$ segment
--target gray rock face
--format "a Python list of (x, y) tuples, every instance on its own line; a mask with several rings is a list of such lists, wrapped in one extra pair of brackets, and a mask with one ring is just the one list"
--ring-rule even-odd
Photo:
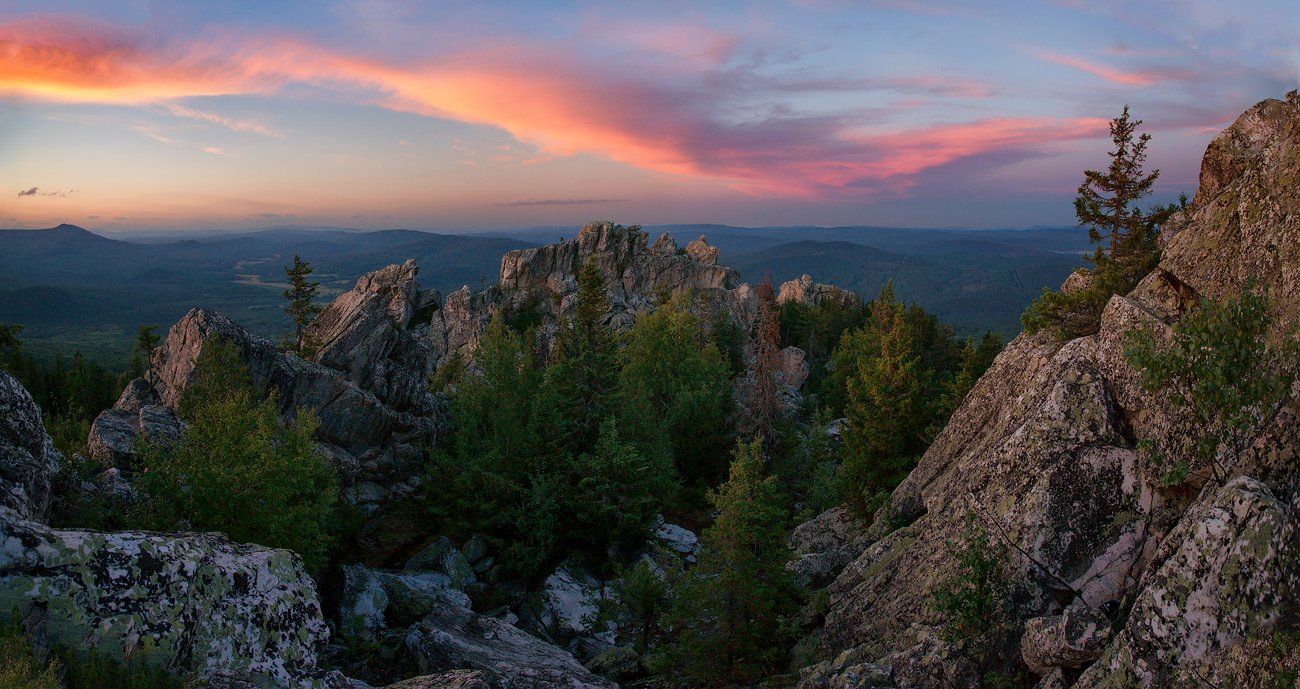
[(477, 614), (463, 607), (447, 605), (438, 608), (424, 620), (408, 629), (403, 640), (404, 649), (421, 673), (432, 673), (455, 669), (481, 670), (512, 689), (611, 689), (617, 685), (591, 673), (566, 652), (499, 620)]
[(501, 685), (491, 674), (478, 670), (455, 670), (446, 672), (407, 679), (387, 686), (383, 689), (500, 689)]
[[(393, 407), (347, 376), (353, 374), (368, 381), (372, 380), (357, 372), (366, 367), (358, 363), (344, 372), (279, 351), (271, 342), (252, 335), (220, 313), (205, 309), (193, 309), (169, 330), (166, 341), (152, 354), (150, 368), (143, 380), (133, 382), (113, 409), (105, 411), (96, 421), (89, 441), (95, 453), (129, 467), (132, 443), (141, 432), (159, 435), (175, 435), (181, 427), (171, 412), (194, 377), (195, 362), (206, 344), (219, 338), (234, 345), (248, 367), (254, 387), (261, 393), (275, 392), (282, 414), (293, 415), (300, 409), (312, 410), (320, 419), (317, 437), (340, 470), (348, 499), (359, 504), (373, 504), (390, 497), (392, 491), (410, 492), (405, 482), (420, 468), (418, 445), (432, 440), (435, 424), (429, 396), (412, 402), (415, 406)], [(328, 355), (341, 358), (345, 334), (328, 341)], [(384, 395), (396, 395), (396, 390), (410, 388), (409, 382), (381, 389)], [(423, 367), (410, 376), (423, 376)], [(374, 345), (363, 337), (363, 346)], [(343, 319), (355, 325), (356, 319)]]
[(418, 270), (412, 259), (401, 265), (392, 265), (362, 276), (353, 289), (340, 295), (320, 313), (304, 334), (313, 361), (342, 372), (353, 383), (394, 408), (430, 413), (434, 403), (426, 385), (431, 364), (431, 352), (424, 336), (432, 314), (438, 307), (439, 298), (436, 291), (421, 291), (415, 279)]
[(870, 544), (865, 525), (855, 518), (848, 506), (840, 506), (831, 509), (795, 528), (789, 538), (788, 545), (795, 559), (788, 563), (787, 568), (794, 573), (797, 583), (806, 588), (821, 588), (828, 584)]
[(1300, 493), (1288, 505), (1278, 500), (1267, 486), (1249, 477), (1240, 477), (1212, 492), (1191, 509), (1163, 542), (1154, 565), (1143, 578), (1141, 589), (1125, 626), (1103, 656), (1082, 675), (1075, 686), (1085, 689), (1115, 686), (1169, 687), (1178, 670), (1194, 666), (1275, 626), (1288, 607), (1297, 605), (1286, 597), (1300, 585), (1300, 534)]
[[(1255, 449), (1228, 473), (1244, 477), (1225, 487), (1204, 486), (1208, 477), (1195, 475), (1174, 491), (1159, 488), (1159, 471), (1138, 458), (1136, 440), (1166, 447), (1189, 428), (1167, 401), (1144, 390), (1123, 355), (1125, 335), (1138, 327), (1166, 334), (1197, 298), (1233, 295), (1250, 279), (1271, 290), (1281, 329), (1300, 325), (1300, 198), (1292, 192), (1300, 181), (1300, 96), (1291, 93), (1285, 101), (1267, 101), (1249, 110), (1211, 144), (1202, 167), (1202, 183), (1193, 205), (1165, 227), (1161, 265), (1128, 295), (1111, 298), (1097, 334), (1061, 343), (1047, 333), (1019, 336), (996, 359), (904, 482), (869, 531), (865, 550), (829, 585), (830, 607), (818, 638), (826, 658), (853, 649), (859, 664), (889, 664), (898, 687), (962, 687), (968, 681), (956, 675), (903, 672), (900, 662), (934, 655), (916, 642), (939, 621), (929, 604), (936, 586), (955, 575), (954, 553), (944, 544), (959, 541), (967, 519), (974, 517), (1006, 548), (1008, 575), (1018, 591), (1012, 616), (1029, 622), (1023, 649), (1032, 668), (1048, 673), (1043, 682), (1064, 682), (1072, 675), (1055, 669), (1086, 664), (1101, 640), (1075, 634), (1062, 607), (1072, 598), (1091, 608), (1132, 603), (1127, 623), (1075, 687), (1170, 686), (1175, 670), (1207, 662), (1254, 635), (1268, 634), (1298, 589), (1293, 580), (1300, 564), (1287, 544), (1297, 529), (1285, 524), (1300, 458), (1295, 399), (1259, 434)], [(1083, 278), (1075, 276), (1066, 285), (1077, 289)], [(818, 682), (835, 681), (823, 672)]]
[(43, 518), (51, 499), (51, 481), (61, 465), (63, 458), (45, 431), (40, 409), (26, 390), (10, 374), (0, 371), (0, 506), (6, 507), (22, 518)]
[(606, 321), (620, 331), (629, 328), (638, 314), (653, 309), (661, 298), (691, 295), (693, 308), (709, 319), (719, 315), (747, 328), (755, 315), (756, 302), (748, 285), (738, 285), (738, 272), (717, 264), (717, 250), (702, 239), (691, 242), (682, 253), (667, 234), (648, 247), (646, 233), (636, 227), (624, 227), (608, 223), (594, 223), (584, 226), (574, 239), (551, 245), (509, 252), (503, 257), (498, 284), (477, 294), (465, 288), (447, 296), (430, 329), (430, 346), (440, 360), (456, 351), (465, 360), (470, 359), (482, 329), (494, 313), (517, 314), (528, 312), (541, 318), (541, 342), (546, 345), (553, 338), (558, 319), (570, 313), (576, 300), (577, 272), (590, 260), (600, 269), (612, 305)]
[(346, 565), (343, 569), (344, 587), (339, 613), (341, 623), (340, 630), (343, 638), (364, 641), (375, 641), (386, 629), (407, 627), (424, 618), (437, 606), (450, 604), (468, 607), (471, 599), (446, 574), (439, 572), (390, 572), (371, 570), (359, 565)]
[(847, 305), (857, 305), (860, 301), (858, 295), (835, 286), (814, 282), (811, 276), (804, 274), (799, 279), (787, 281), (781, 284), (776, 297), (777, 302), (781, 304), (790, 303), (796, 303), (812, 306), (831, 301)]
[(345, 686), (342, 676), (317, 670), (316, 661), (329, 636), (311, 579), (305, 574), (299, 557), (289, 551), (235, 544), (216, 534), (102, 533), (55, 529), (0, 513), (0, 609), (16, 610), (52, 641), (78, 647), (92, 647), (112, 657), (136, 657), (173, 671), (236, 684), (296, 688)]

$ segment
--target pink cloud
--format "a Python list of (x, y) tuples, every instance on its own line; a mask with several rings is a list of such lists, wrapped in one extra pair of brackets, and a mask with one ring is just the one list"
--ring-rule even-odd
[(1030, 51), (1037, 59), (1082, 71), (1113, 83), (1129, 86), (1151, 86), (1162, 80), (1180, 78), (1186, 75), (1185, 71), (1165, 69), (1123, 70), (1073, 56), (1035, 49)]
[[(499, 127), (549, 155), (598, 154), (642, 169), (714, 179), (754, 194), (814, 197), (860, 197), (908, 189), (918, 174), (965, 159), (995, 153), (1038, 151), (1059, 141), (1100, 135), (1106, 122), (1094, 119), (1020, 118), (931, 125), (884, 133), (870, 130), (861, 113), (809, 115), (768, 108), (767, 114), (738, 117), (734, 105), (740, 100), (792, 91), (883, 89), (932, 96), (978, 98), (988, 93), (981, 83), (929, 76), (863, 79), (791, 78), (776, 80), (749, 72), (721, 69), (657, 79), (582, 60), (576, 54), (553, 46), (519, 45), (444, 56), (429, 64), (398, 64), (350, 55), (311, 42), (280, 36), (224, 36), (186, 43), (152, 43), (104, 26), (66, 20), (0, 23), (0, 89), (15, 95), (75, 102), (164, 105), (178, 115), (238, 129), (252, 126), (174, 105), (173, 100), (200, 95), (273, 92), (289, 84), (304, 83), (345, 91), (358, 101), (386, 108)], [(714, 42), (710, 59), (720, 59), (727, 46)], [(685, 46), (669, 42), (661, 49), (676, 52)]]

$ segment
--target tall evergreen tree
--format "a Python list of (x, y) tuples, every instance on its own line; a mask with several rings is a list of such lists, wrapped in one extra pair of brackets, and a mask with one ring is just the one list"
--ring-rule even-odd
[(604, 322), (610, 308), (600, 269), (589, 260), (580, 270), (577, 277), (578, 289), (573, 313), (561, 323), (541, 392), (547, 401), (540, 406), (553, 412), (553, 418), (542, 420), (549, 428), (546, 432), (562, 445), (559, 449), (576, 455), (594, 446), (599, 433), (599, 426), (609, 414), (611, 398), (617, 383), (617, 344), (613, 330)]
[[(0, 357), (8, 358), (13, 358), (21, 347), (21, 341), (19, 337), (24, 325), (19, 324), (7, 324), (0, 321)], [(0, 358), (0, 363), (3, 363), (4, 359)]]
[(138, 329), (132, 359), (132, 374), (137, 377), (142, 375), (148, 366), (149, 359), (154, 348), (158, 345), (160, 338), (156, 331), (156, 325), (141, 325)]
[(292, 347), (301, 352), (305, 345), (303, 338), (304, 331), (321, 309), (314, 301), (317, 295), (319, 283), (311, 280), (310, 276), (313, 270), (308, 262), (302, 260), (296, 253), (293, 259), (293, 264), (284, 268), (289, 286), (282, 294), (288, 303), (284, 310), (290, 317), (293, 329)]
[(651, 664), (659, 671), (682, 676), (711, 687), (733, 683), (747, 686), (777, 671), (783, 664), (795, 630), (791, 620), (798, 604), (796, 590), (785, 564), (791, 556), (786, 545), (785, 510), (779, 481), (767, 472), (760, 439), (737, 447), (728, 481), (709, 497), (718, 512), (717, 521), (703, 532), (699, 563), (690, 571), (685, 582), (673, 594), (673, 604), (664, 621), (671, 638), (652, 658)]
[(1151, 193), (1153, 185), (1159, 176), (1159, 169), (1148, 173), (1144, 170), (1150, 134), (1135, 135), (1142, 120), (1130, 120), (1129, 107), (1125, 105), (1120, 116), (1110, 122), (1111, 139), (1115, 147), (1109, 154), (1111, 161), (1107, 171), (1086, 170), (1074, 204), (1079, 224), (1088, 229), (1090, 239), (1093, 243), (1108, 242), (1108, 254), (1112, 260), (1120, 260), (1124, 242), (1149, 230), (1149, 224), (1136, 204)]
[(781, 314), (769, 277), (755, 288), (758, 304), (758, 314), (754, 338), (752, 376), (749, 381), (743, 412), (744, 420), (743, 429), (745, 433), (760, 436), (771, 445), (775, 436), (775, 428), (780, 416), (780, 403), (777, 378), (781, 369), (781, 335), (780, 322)]

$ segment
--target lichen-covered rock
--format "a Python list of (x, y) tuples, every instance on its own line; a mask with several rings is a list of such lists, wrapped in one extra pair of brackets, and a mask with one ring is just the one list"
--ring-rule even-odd
[(847, 506), (839, 506), (828, 510), (795, 528), (789, 537), (788, 544), (794, 559), (787, 564), (787, 569), (794, 573), (797, 583), (808, 588), (821, 588), (831, 582), (844, 567), (858, 557), (869, 544), (865, 525), (855, 517)]
[(694, 562), (700, 545), (697, 534), (679, 525), (665, 522), (661, 515), (656, 517), (655, 527), (653, 537), (661, 544), (689, 562)]
[(145, 379), (135, 379), (129, 383), (113, 407), (99, 414), (92, 424), (87, 441), (87, 449), (91, 457), (105, 466), (132, 470), (136, 442), (142, 436), (149, 439), (166, 441), (177, 439), (185, 426), (168, 407), (162, 405), (155, 390)]
[(313, 584), (298, 556), (288, 551), (232, 543), (218, 534), (160, 534), (136, 532), (103, 533), (53, 529), (37, 523), (0, 515), (0, 610), (17, 610), (22, 617), (40, 624), (39, 632), (52, 642), (95, 649), (110, 657), (134, 657), (182, 675), (188, 673), (262, 687), (342, 687), (343, 678), (317, 669), (316, 662), (329, 637)]
[(1060, 615), (1034, 618), (1027, 621), (1020, 642), (1020, 650), (1026, 666), (1037, 675), (1044, 676), (1050, 674), (1053, 668), (1084, 668), (1100, 656), (1105, 645), (1110, 638), (1111, 624), (1109, 619), (1098, 611), (1081, 604), (1068, 606)]
[(1238, 477), (1192, 508), (1168, 535), (1155, 558), (1156, 565), (1143, 577), (1141, 589), (1124, 627), (1099, 660), (1086, 670), (1076, 685), (1081, 689), (1127, 686), (1148, 688), (1168, 686), (1178, 670), (1198, 663), (1253, 636), (1269, 634), (1278, 623), (1284, 610), (1296, 603), (1286, 600), (1287, 592), (1295, 591), (1300, 575), (1300, 548), (1290, 541), (1300, 535), (1300, 525), (1293, 523), (1300, 509), (1300, 493), (1289, 506), (1281, 501), (1262, 483), (1248, 477)]
[(0, 506), (10, 508), (16, 515), (26, 518), (42, 519), (49, 505), (51, 498), (51, 482), (64, 459), (44, 429), (41, 411), (25, 388), (15, 378), (0, 370)]
[(402, 641), (405, 654), (420, 673), (434, 673), (454, 669), (482, 670), (504, 686), (514, 689), (613, 689), (616, 685), (592, 673), (576, 661), (571, 654), (500, 620), (480, 615), (460, 606), (441, 605), (422, 621), (408, 629)]
[(566, 642), (576, 637), (591, 632), (590, 623), (595, 618), (604, 588), (604, 584), (571, 562), (560, 566), (545, 579), (538, 595), (542, 608), (538, 619), (544, 633), (552, 638)]

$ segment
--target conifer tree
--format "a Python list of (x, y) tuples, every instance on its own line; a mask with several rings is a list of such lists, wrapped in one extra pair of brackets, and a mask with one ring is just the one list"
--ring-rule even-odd
[(156, 331), (156, 325), (141, 325), (138, 329), (132, 360), (132, 374), (139, 377), (148, 366), (149, 359), (154, 348), (158, 345), (160, 338)]
[(797, 607), (797, 593), (785, 564), (791, 556), (786, 545), (785, 512), (779, 480), (767, 473), (760, 439), (737, 447), (728, 481), (709, 497), (718, 513), (715, 523), (703, 532), (699, 563), (690, 572), (684, 584), (673, 592), (673, 603), (664, 623), (672, 638), (651, 659), (652, 668), (711, 686), (734, 684), (749, 685), (781, 668), (795, 631), (791, 619)]
[(0, 321), (0, 355), (7, 356), (12, 356), (17, 353), (21, 346), (21, 341), (19, 335), (24, 327), (20, 324), (7, 324)]
[(562, 449), (576, 455), (594, 446), (601, 422), (608, 416), (611, 397), (615, 389), (617, 376), (617, 344), (613, 331), (605, 322), (609, 304), (600, 269), (589, 260), (580, 270), (577, 277), (578, 289), (573, 314), (562, 322), (540, 394), (547, 400), (539, 406), (553, 411), (554, 417), (544, 421), (551, 428), (546, 432), (562, 443)]
[(744, 410), (744, 431), (761, 437), (770, 444), (774, 438), (776, 424), (780, 415), (780, 404), (777, 379), (781, 369), (781, 346), (780, 311), (769, 277), (754, 290), (758, 299), (758, 313), (754, 343), (754, 362)]
[(321, 309), (314, 301), (318, 291), (319, 283), (308, 279), (313, 270), (308, 262), (302, 260), (299, 255), (295, 254), (292, 265), (284, 267), (289, 286), (282, 294), (288, 302), (284, 310), (290, 317), (293, 329), (292, 347), (300, 352), (304, 346), (303, 337), (304, 331)]
[(1112, 260), (1119, 260), (1127, 240), (1133, 239), (1150, 228), (1142, 211), (1135, 205), (1149, 194), (1160, 173), (1158, 169), (1148, 173), (1144, 170), (1150, 134), (1135, 135), (1142, 120), (1130, 120), (1129, 107), (1125, 105), (1120, 116), (1110, 122), (1111, 139), (1115, 147), (1109, 154), (1111, 161), (1107, 171), (1086, 170), (1075, 201), (1075, 209), (1080, 225), (1088, 229), (1090, 241), (1094, 243), (1108, 242), (1108, 254)]

